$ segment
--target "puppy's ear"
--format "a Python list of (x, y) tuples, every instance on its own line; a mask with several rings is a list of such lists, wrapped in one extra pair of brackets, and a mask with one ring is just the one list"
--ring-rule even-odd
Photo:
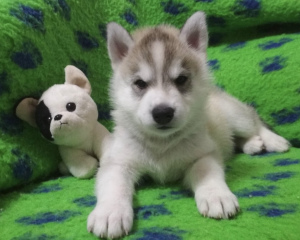
[(197, 52), (206, 53), (206, 51), (208, 43), (208, 35), (206, 23), (206, 17), (204, 12), (199, 11), (195, 13), (189, 18), (188, 18), (181, 30), (180, 33), (180, 39), (186, 43), (192, 48), (196, 50)]
[(33, 127), (37, 127), (36, 121), (35, 120), (35, 116), (36, 108), (38, 104), (38, 100), (33, 98), (24, 98), (17, 106), (15, 110), (15, 113), (17, 117), (33, 126)]
[(133, 41), (130, 35), (123, 27), (118, 24), (114, 22), (112, 22), (107, 25), (107, 35), (108, 51), (111, 62), (113, 69), (116, 69), (123, 59), (127, 54), (130, 48), (133, 44)]
[(84, 90), (89, 94), (91, 94), (91, 87), (90, 83), (84, 73), (79, 69), (74, 66), (70, 65), (69, 65), (65, 67), (65, 84), (71, 84), (76, 85)]

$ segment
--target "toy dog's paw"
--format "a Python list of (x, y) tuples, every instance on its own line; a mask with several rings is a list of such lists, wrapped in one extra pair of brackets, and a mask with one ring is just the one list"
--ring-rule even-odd
[(264, 147), (264, 143), (260, 136), (256, 136), (258, 135), (251, 137), (250, 139), (246, 140), (245, 141), (242, 147), (244, 153), (251, 155), (257, 154), (263, 151)]
[(114, 204), (103, 204), (105, 205), (98, 206), (91, 212), (88, 218), (87, 224), (87, 228), (89, 232), (91, 232), (98, 237), (105, 238), (117, 238), (121, 237), (126, 234), (127, 236), (130, 231), (132, 227), (133, 219), (133, 210), (130, 205)]
[(196, 201), (199, 212), (204, 216), (207, 217), (219, 219), (223, 218), (227, 219), (237, 214), (239, 210), (239, 206), (238, 201), (236, 197), (229, 189), (215, 188), (204, 188), (198, 191), (196, 195)]
[(99, 163), (98, 162), (96, 159), (87, 155), (86, 155), (84, 160), (76, 161), (78, 162), (70, 163), (73, 165), (68, 166), (69, 168), (70, 173), (75, 177), (82, 179), (85, 179), (93, 177), (95, 175), (98, 168)]

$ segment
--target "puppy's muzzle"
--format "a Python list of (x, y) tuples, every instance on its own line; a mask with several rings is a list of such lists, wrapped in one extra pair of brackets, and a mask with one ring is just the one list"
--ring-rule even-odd
[(166, 125), (171, 122), (174, 116), (175, 109), (170, 107), (166, 105), (157, 105), (152, 111), (152, 116), (155, 122), (160, 125)]

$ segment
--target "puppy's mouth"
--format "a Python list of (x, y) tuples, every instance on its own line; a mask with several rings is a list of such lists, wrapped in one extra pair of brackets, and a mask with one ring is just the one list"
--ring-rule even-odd
[(170, 126), (158, 126), (157, 129), (162, 130), (168, 130), (173, 128)]

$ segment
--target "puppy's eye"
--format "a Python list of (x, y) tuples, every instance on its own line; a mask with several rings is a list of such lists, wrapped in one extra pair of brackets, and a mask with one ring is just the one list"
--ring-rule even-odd
[(148, 86), (147, 82), (144, 81), (140, 79), (139, 79), (135, 81), (134, 84), (136, 86), (140, 89), (142, 90), (147, 88)]
[(177, 86), (182, 86), (188, 81), (188, 77), (184, 75), (180, 75), (174, 80), (176, 81), (174, 81)]
[(66, 107), (67, 111), (71, 112), (75, 111), (76, 107), (76, 104), (71, 102), (72, 103), (67, 103)]

